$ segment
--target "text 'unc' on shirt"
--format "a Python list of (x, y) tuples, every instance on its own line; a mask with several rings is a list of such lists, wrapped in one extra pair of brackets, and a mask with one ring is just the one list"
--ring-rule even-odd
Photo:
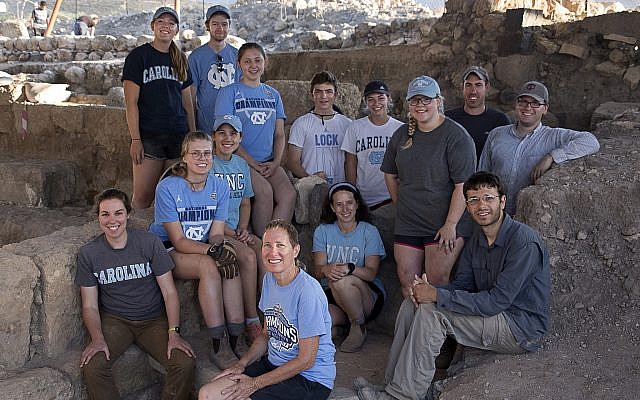
[(152, 66), (143, 70), (143, 84), (156, 80), (161, 79), (168, 79), (176, 81), (179, 81), (172, 67), (163, 65), (159, 66)]
[(145, 278), (151, 274), (152, 272), (149, 262), (145, 263), (133, 264), (126, 266), (120, 266), (111, 268), (107, 268), (98, 272), (93, 273), (98, 280), (99, 284), (104, 285), (128, 280)]

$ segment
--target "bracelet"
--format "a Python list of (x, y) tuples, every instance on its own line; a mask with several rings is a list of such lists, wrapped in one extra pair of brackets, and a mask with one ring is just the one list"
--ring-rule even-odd
[(357, 266), (353, 263), (348, 263), (348, 271), (347, 275), (352, 275), (356, 267)]
[(131, 141), (138, 141), (142, 139), (139, 138), (131, 138)]

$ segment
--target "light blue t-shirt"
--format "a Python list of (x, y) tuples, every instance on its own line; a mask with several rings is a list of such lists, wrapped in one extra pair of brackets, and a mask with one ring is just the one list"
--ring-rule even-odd
[(199, 191), (193, 191), (188, 183), (184, 178), (177, 176), (170, 176), (160, 181), (156, 188), (154, 220), (149, 229), (164, 241), (170, 240), (162, 223), (180, 221), (185, 237), (192, 240), (203, 242), (207, 242), (211, 226), (214, 220), (226, 221), (228, 216), (229, 189), (225, 182), (213, 175), (209, 174), (203, 190)]
[[(327, 263), (353, 263), (359, 268), (364, 267), (366, 257), (374, 255), (378, 255), (383, 259), (386, 255), (382, 239), (377, 228), (366, 222), (359, 222), (354, 230), (346, 234), (343, 233), (338, 226), (337, 221), (332, 224), (322, 224), (317, 227), (314, 233), (312, 252), (325, 252), (327, 255)], [(382, 292), (386, 299), (386, 293), (379, 277), (376, 277), (373, 282)], [(323, 287), (328, 288), (328, 283), (325, 277), (322, 281)]]
[(280, 94), (273, 88), (265, 84), (261, 84), (254, 88), (239, 82), (222, 88), (219, 92), (215, 107), (216, 115), (220, 116), (231, 114), (238, 116), (242, 123), (243, 131), (242, 146), (258, 163), (273, 160), (273, 144), (277, 119), (286, 119)]
[(245, 160), (238, 156), (233, 154), (230, 160), (226, 161), (214, 155), (213, 166), (211, 173), (220, 178), (228, 184), (229, 190), (228, 217), (225, 223), (234, 230), (238, 227), (240, 206), (243, 198), (249, 198), (254, 196), (249, 167)]
[(334, 356), (335, 348), (331, 339), (331, 328), (332, 324), (326, 297), (318, 282), (301, 269), (295, 279), (286, 286), (279, 286), (272, 273), (266, 273), (263, 279), (263, 284), (259, 307), (263, 311), (269, 337), (268, 348), (268, 359), (274, 366), (280, 366), (296, 358), (299, 352), (299, 340), (312, 337), (319, 336), (319, 345), (315, 361), (312, 367), (301, 372), (302, 376), (309, 380), (317, 382), (330, 389), (333, 388), (336, 372)]
[[(197, 128), (202, 131), (211, 134), (213, 129), (216, 114), (215, 109), (216, 100), (220, 89), (239, 81), (241, 77), (241, 70), (237, 64), (238, 50), (228, 44), (217, 54), (207, 43), (194, 50), (189, 57), (188, 62), (194, 84), (197, 88), (196, 96), (197, 98)], [(221, 61), (217, 57), (221, 56)]]

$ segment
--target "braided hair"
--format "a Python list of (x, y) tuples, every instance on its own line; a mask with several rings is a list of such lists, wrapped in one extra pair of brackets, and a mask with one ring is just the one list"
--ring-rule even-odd
[(399, 149), (403, 150), (407, 149), (412, 146), (413, 142), (413, 137), (417, 128), (417, 121), (414, 117), (410, 116), (409, 117), (408, 130), (407, 135), (408, 133), (408, 138), (406, 142)]

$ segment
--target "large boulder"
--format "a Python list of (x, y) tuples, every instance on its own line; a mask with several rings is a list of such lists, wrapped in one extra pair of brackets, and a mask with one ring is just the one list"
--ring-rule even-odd
[(21, 400), (28, 399), (51, 400), (72, 400), (75, 398), (72, 384), (68, 377), (63, 373), (52, 368), (45, 367), (10, 373), (6, 378), (0, 380), (0, 397), (7, 400)]
[(29, 34), (28, 30), (24, 22), (19, 20), (12, 19), (8, 19), (8, 20), (0, 22), (0, 36), (3, 36), (11, 38), (28, 38)]
[(0, 249), (0, 262), (3, 272), (0, 281), (0, 302), (2, 306), (0, 310), (0, 317), (3, 327), (0, 331), (0, 366), (6, 369), (13, 369), (23, 366), (29, 359), (30, 354), (29, 347), (31, 340), (31, 334), (30, 329), (31, 325), (32, 305), (34, 301), (34, 292), (39, 283), (40, 272), (36, 266), (29, 257), (16, 255)]

